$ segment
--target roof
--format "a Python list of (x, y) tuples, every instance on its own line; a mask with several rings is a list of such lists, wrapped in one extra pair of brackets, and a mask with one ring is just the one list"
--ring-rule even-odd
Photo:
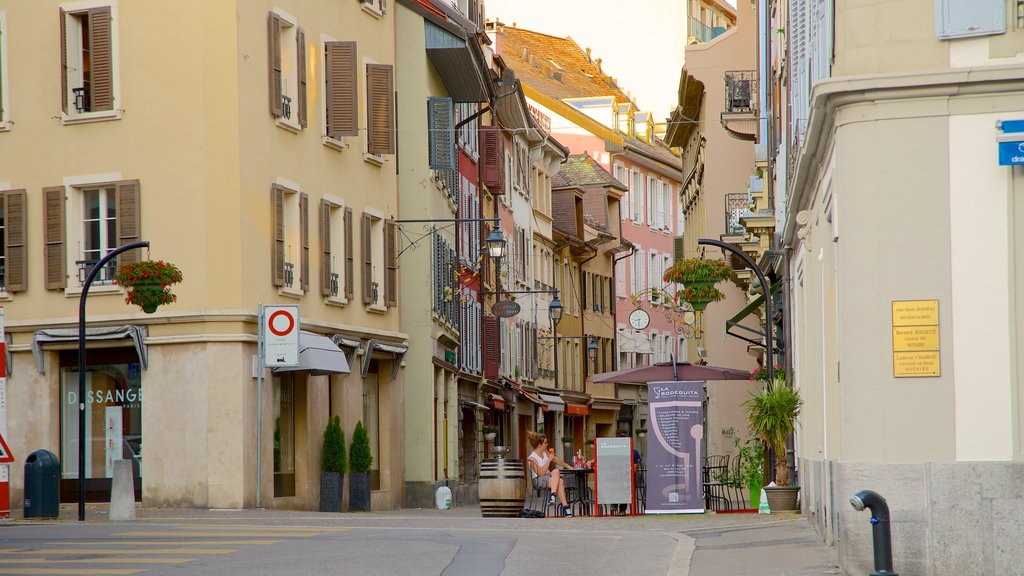
[(588, 186), (592, 185), (613, 187), (623, 191), (629, 189), (615, 178), (588, 154), (570, 155), (562, 165), (560, 171), (552, 177), (552, 189)]
[(659, 138), (654, 138), (654, 145), (650, 144), (645, 141), (639, 139), (626, 137), (625, 140), (626, 148), (634, 150), (650, 158), (661, 162), (675, 169), (681, 169), (681, 156), (673, 151)]

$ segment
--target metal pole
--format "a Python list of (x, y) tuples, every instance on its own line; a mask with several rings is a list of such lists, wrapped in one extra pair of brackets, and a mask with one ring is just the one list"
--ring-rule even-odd
[(772, 307), (771, 289), (764, 275), (752, 258), (734, 245), (714, 239), (701, 238), (697, 240), (699, 245), (712, 245), (728, 251), (740, 257), (757, 276), (760, 282), (765, 297), (766, 323), (765, 337), (769, 383), (774, 382), (774, 362), (771, 315)]
[(85, 396), (85, 382), (86, 344), (85, 330), (86, 303), (89, 289), (95, 278), (107, 263), (120, 254), (129, 250), (139, 248), (149, 248), (149, 241), (138, 241), (121, 246), (111, 251), (97, 262), (89, 272), (82, 288), (79, 305), (78, 332), (78, 374), (79, 378), (78, 387), (79, 412), (78, 425), (78, 467), (79, 497), (78, 520), (85, 521), (85, 478), (86, 474), (85, 457), (85, 411), (86, 407)]
[(262, 392), (264, 365), (263, 340), (264, 336), (263, 329), (263, 319), (264, 313), (262, 304), (258, 304), (258, 308), (257, 321), (258, 325), (257, 332), (258, 339), (257, 364), (257, 433), (256, 466), (257, 470), (256, 479), (256, 507), (261, 508), (261, 488), (262, 468), (261, 464), (262, 444)]

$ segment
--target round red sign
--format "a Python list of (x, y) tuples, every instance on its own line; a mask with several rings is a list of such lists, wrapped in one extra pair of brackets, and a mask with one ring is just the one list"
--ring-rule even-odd
[[(292, 332), (295, 326), (295, 320), (291, 313), (285, 310), (277, 310), (270, 315), (267, 324), (268, 329), (276, 336), (284, 336)], [(283, 322), (285, 326), (283, 330), (278, 328), (278, 324)]]

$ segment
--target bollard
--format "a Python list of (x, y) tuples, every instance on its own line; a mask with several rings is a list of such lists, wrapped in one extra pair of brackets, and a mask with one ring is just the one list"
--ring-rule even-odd
[(872, 525), (874, 560), (875, 571), (869, 576), (899, 576), (893, 569), (889, 510), (885, 500), (882, 496), (872, 490), (862, 490), (851, 497), (850, 502), (855, 510), (861, 511), (868, 507), (872, 514), (870, 521)]

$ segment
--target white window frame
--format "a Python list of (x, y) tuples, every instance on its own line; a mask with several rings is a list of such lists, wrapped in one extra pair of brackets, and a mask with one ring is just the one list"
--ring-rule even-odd
[(677, 204), (673, 200), (673, 186), (671, 182), (667, 181), (661, 181), (664, 209), (663, 230), (666, 234), (671, 236), (675, 220), (673, 207)]
[(380, 19), (387, 14), (387, 0), (362, 0), (362, 8), (364, 12), (378, 19)]
[[(65, 190), (65, 228), (64, 232), (65, 260), (65, 268), (68, 278), (64, 292), (66, 297), (77, 297), (81, 294), (82, 286), (78, 279), (78, 266), (76, 262), (84, 259), (84, 200), (83, 191), (102, 186), (116, 186), (116, 182), (124, 180), (120, 172), (89, 175), (65, 177), (63, 183)], [(90, 288), (89, 295), (123, 294), (123, 289), (112, 282), (95, 282)], [(118, 239), (114, 238), (115, 247)]]
[[(372, 303), (366, 306), (368, 311), (384, 313), (388, 310), (386, 303), (385, 284), (386, 263), (384, 251), (385, 215), (383, 211), (369, 207), (364, 207), (362, 211), (371, 217), (371, 242), (372, 282), (377, 282), (378, 292), (378, 303)], [(360, 251), (353, 254), (361, 254)]]
[[(346, 254), (345, 205), (344, 199), (333, 195), (325, 194), (323, 198), (329, 205), (330, 239), (330, 245), (332, 262), (330, 267), (332, 272), (338, 274), (338, 296), (325, 296), (325, 303), (333, 305), (347, 305), (349, 302), (345, 295), (346, 279)], [(320, 249), (319, 254), (322, 259), (324, 253)], [(315, 277), (310, 270), (310, 278)], [(314, 232), (310, 231), (311, 237)]]
[(7, 44), (6, 40), (7, 34), (7, 24), (5, 11), (0, 10), (0, 132), (7, 131), (11, 129), (10, 118), (9, 75), (8, 70)]
[(645, 197), (643, 187), (644, 181), (642, 173), (636, 170), (629, 170), (630, 182), (629, 186), (631, 199), (633, 204), (633, 216), (632, 220), (634, 224), (642, 224), (644, 221), (644, 211)]
[[(67, 112), (61, 112), (61, 120), (64, 125), (121, 119), (120, 67), (119, 62), (119, 33), (118, 0), (83, 0), (83, 1), (59, 4), (59, 8), (64, 10), (67, 42), (67, 68), (70, 76), (72, 54), (80, 55), (80, 50), (75, 50), (81, 37), (81, 27), (78, 15), (90, 9), (105, 7), (110, 7), (111, 67), (111, 86), (113, 102), (113, 109), (94, 112), (76, 112), (74, 105), (74, 96), (72, 89), (78, 86), (69, 75), (67, 81), (67, 91), (64, 95)], [(75, 62), (81, 67), (81, 60), (76, 58)]]
[[(292, 99), (290, 111), (290, 117), (280, 116), (275, 119), (277, 126), (289, 131), (297, 133), (302, 130), (298, 117), (299, 103), (297, 99), (298, 93), (298, 71), (299, 61), (297, 49), (297, 37), (298, 25), (297, 20), (294, 16), (275, 8), (272, 12), (281, 19), (280, 36), (279, 40), (281, 65), (281, 96), (288, 96)], [(324, 59), (320, 57), (322, 69)]]
[(284, 264), (292, 264), (293, 276), (292, 286), (283, 285), (278, 288), (278, 294), (281, 296), (297, 298), (302, 296), (304, 292), (301, 287), (302, 269), (301, 214), (301, 187), (298, 183), (282, 178), (277, 178), (274, 182), (283, 188), (284, 215), (282, 225), (284, 229), (285, 248), (284, 253)]

